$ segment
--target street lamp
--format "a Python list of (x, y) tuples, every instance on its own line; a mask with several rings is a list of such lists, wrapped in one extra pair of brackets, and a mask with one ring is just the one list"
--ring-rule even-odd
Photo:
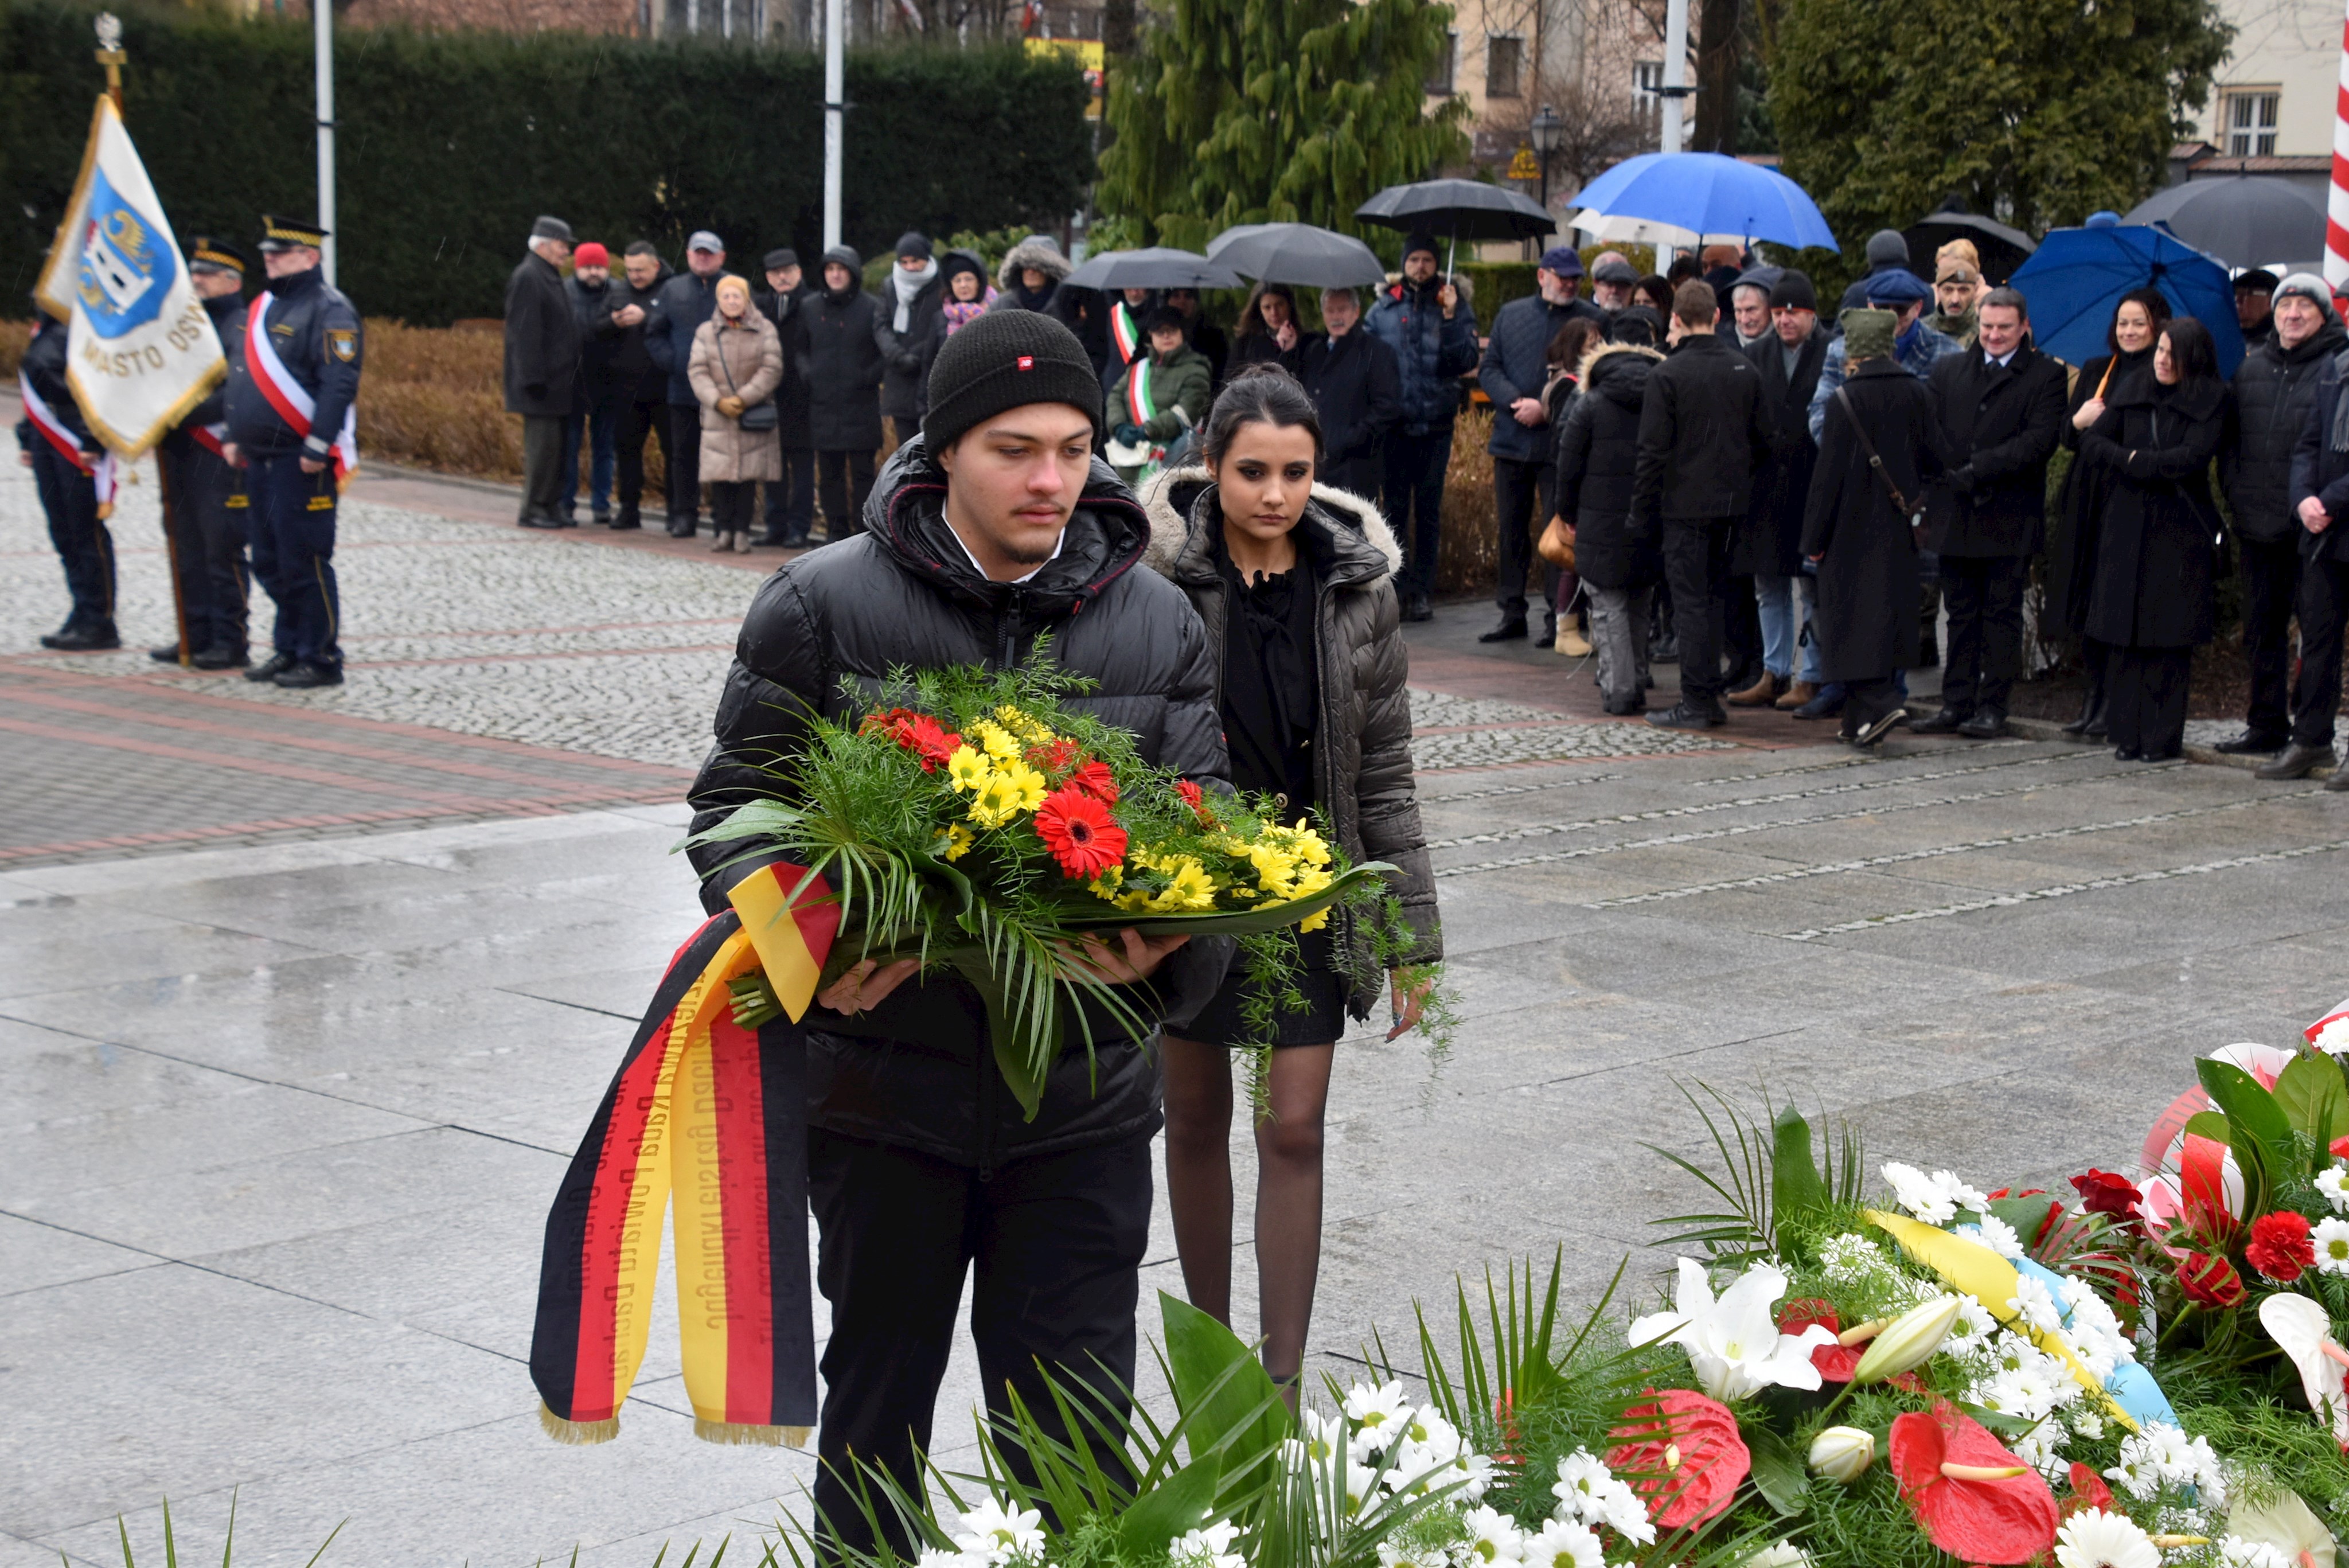
[(1557, 149), (1565, 124), (1551, 106), (1544, 103), (1531, 120), (1529, 130), (1532, 143), (1540, 161), (1540, 202), (1546, 208), (1550, 159)]

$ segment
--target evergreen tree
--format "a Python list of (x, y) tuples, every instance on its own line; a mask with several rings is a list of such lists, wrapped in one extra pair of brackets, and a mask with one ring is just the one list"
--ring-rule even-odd
[(1770, 109), (1787, 174), (1810, 192), (1845, 241), (1879, 227), (1905, 228), (1956, 194), (1971, 208), (2027, 230), (2076, 223), (2096, 209), (2126, 210), (2163, 182), (2169, 148), (2187, 134), (2233, 35), (2207, 0), (1781, 0), (1764, 19)]
[(1450, 7), (1407, 0), (1175, 0), (1171, 19), (1146, 31), (1130, 67), (1112, 72), (1107, 114), (1115, 140), (1103, 153), (1096, 201), (1122, 240), (1197, 247), (1226, 226), (1249, 222), (1299, 221), (1356, 233), (1353, 209), (1384, 185), (1424, 178), (1437, 166), (1466, 156), (1465, 107), (1455, 99), (1432, 116), (1425, 111), (1423, 82), (1449, 46)]

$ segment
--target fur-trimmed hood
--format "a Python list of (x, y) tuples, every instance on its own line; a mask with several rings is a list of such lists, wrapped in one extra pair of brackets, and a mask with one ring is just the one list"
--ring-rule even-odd
[(996, 280), (999, 288), (1008, 291), (1015, 288), (1019, 272), (1030, 269), (1042, 272), (1056, 283), (1066, 278), (1073, 269), (1071, 263), (1050, 238), (1041, 235), (1031, 235), (1009, 249), (999, 266)]
[[(1191, 535), (1191, 514), (1201, 493), (1214, 482), (1205, 466), (1188, 466), (1163, 471), (1145, 483), (1142, 498), (1151, 534), (1143, 564), (1172, 579)], [(1376, 505), (1357, 494), (1316, 482), (1310, 503), (1333, 527), (1349, 530), (1384, 562), (1386, 576), (1399, 573), (1403, 556), (1391, 528)]]
[[(1578, 372), (1578, 385), (1584, 395), (1613, 395), (1616, 400), (1636, 404), (1643, 394), (1647, 375), (1666, 358), (1661, 351), (1646, 345), (1602, 342), (1595, 343), (1584, 352)], [(1628, 364), (1595, 379), (1603, 365), (1610, 359), (1642, 359), (1651, 362), (1644, 369), (1632, 370)]]

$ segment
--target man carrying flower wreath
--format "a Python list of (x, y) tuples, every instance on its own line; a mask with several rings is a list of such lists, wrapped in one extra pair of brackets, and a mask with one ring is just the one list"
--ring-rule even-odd
[[(1150, 1140), (1163, 1121), (1157, 1064), (1094, 1007), (1090, 1051), (1074, 1019), (1033, 1118), (1025, 1118), (994, 1062), (979, 995), (957, 976), (905, 961), (857, 964), (819, 994), (808, 1040), (809, 1194), (820, 1231), (818, 1284), (832, 1306), (814, 1500), (825, 1531), (846, 1547), (869, 1547), (872, 1535), (857, 1500), (855, 1465), (880, 1467), (916, 1496), (967, 1270), (976, 1264), (971, 1324), (989, 1409), (1008, 1410), (1012, 1392), (1050, 1421), (1040, 1364), (1121, 1415), (1136, 1361), (1134, 1311), (1153, 1194)], [(921, 432), (885, 465), (864, 511), (864, 532), (792, 561), (762, 584), (746, 618), (715, 722), (716, 742), (690, 794), (698, 833), (751, 800), (777, 795), (816, 715), (850, 725), (878, 707), (892, 671), (1022, 663), (1048, 639), (1050, 658), (1097, 684), (1067, 703), (1134, 733), (1143, 760), (1221, 789), (1228, 772), (1204, 628), (1178, 588), (1141, 566), (1151, 530), (1140, 504), (1100, 458), (1102, 403), (1092, 364), (1075, 336), (1050, 317), (1017, 311), (976, 319), (938, 351)], [(1124, 987), (1138, 1016), (1187, 1018), (1213, 991), (1229, 959), (1225, 939), (1145, 938), (1127, 929), (1115, 946), (1093, 942), (1066, 961)], [(707, 907), (725, 909), (725, 890), (763, 862), (739, 841), (695, 848)]]

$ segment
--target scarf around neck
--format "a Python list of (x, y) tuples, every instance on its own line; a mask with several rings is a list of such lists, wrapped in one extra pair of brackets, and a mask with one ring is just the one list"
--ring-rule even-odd
[(909, 270), (900, 265), (893, 265), (891, 274), (895, 302), (893, 329), (901, 335), (909, 328), (911, 308), (916, 297), (937, 276), (937, 263), (932, 258), (916, 270)]

